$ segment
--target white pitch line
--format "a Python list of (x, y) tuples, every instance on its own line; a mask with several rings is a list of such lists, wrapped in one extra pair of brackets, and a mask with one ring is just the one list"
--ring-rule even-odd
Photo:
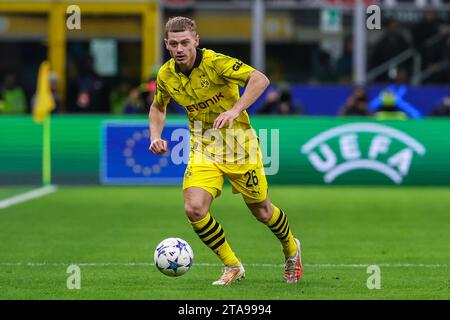
[[(74, 265), (92, 267), (141, 267), (154, 266), (154, 263), (140, 262), (132, 262), (128, 263), (122, 262), (85, 262), (75, 263), (53, 262), (0, 262), (0, 266), (14, 266), (37, 267), (54, 267)], [(425, 264), (391, 263), (375, 264), (380, 267), (395, 268), (448, 268), (448, 264)], [(372, 264), (303, 264), (304, 267), (309, 268), (365, 268)], [(244, 264), (244, 266), (266, 268), (283, 267), (284, 264), (257, 264)], [(194, 263), (195, 266), (204, 267), (221, 267), (223, 264), (213, 263)]]
[(0, 209), (4, 209), (19, 203), (38, 198), (54, 192), (58, 189), (57, 188), (56, 186), (50, 185), (52, 186), (47, 186), (36, 189), (28, 192), (11, 197), (0, 201)]

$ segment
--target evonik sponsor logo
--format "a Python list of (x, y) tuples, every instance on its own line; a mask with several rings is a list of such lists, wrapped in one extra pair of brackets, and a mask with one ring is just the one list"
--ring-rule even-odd
[(213, 97), (199, 103), (186, 106), (185, 108), (190, 112), (198, 111), (200, 109), (205, 109), (213, 105), (214, 105), (222, 99), (220, 98), (225, 98), (222, 92), (220, 92), (214, 96)]
[[(301, 153), (306, 155), (312, 166), (319, 172), (324, 173), (324, 183), (331, 183), (340, 176), (350, 171), (363, 169), (375, 171), (384, 175), (397, 184), (401, 184), (404, 178), (408, 174), (414, 155), (424, 156), (426, 152), (425, 146), (409, 135), (397, 129), (384, 125), (373, 123), (353, 123), (336, 127), (325, 131), (312, 138), (301, 147)], [(362, 153), (359, 138), (361, 134), (372, 134), (368, 147), (367, 153)], [(331, 142), (337, 138), (339, 147), (332, 150)], [(400, 150), (391, 146), (395, 143), (403, 146)], [(345, 162), (339, 163), (338, 159), (343, 159)]]

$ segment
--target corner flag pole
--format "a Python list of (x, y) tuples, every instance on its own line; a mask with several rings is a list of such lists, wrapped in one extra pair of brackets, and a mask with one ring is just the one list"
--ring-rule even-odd
[(51, 185), (51, 123), (51, 119), (50, 115), (44, 119), (43, 124), (43, 143), (42, 166), (42, 173), (43, 185), (46, 186)]

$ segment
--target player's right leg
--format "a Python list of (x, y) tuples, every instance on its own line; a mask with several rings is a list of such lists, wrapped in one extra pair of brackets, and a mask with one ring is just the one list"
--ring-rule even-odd
[(197, 167), (188, 166), (189, 175), (185, 175), (185, 179), (183, 184), (184, 194), (185, 210), (190, 222), (201, 241), (213, 251), (220, 259), (224, 265), (224, 269), (221, 277), (212, 284), (217, 285), (229, 285), (245, 276), (245, 271), (240, 261), (232, 250), (225, 237), (225, 233), (220, 223), (216, 221), (209, 211), (210, 206), (213, 200), (217, 195), (221, 188), (223, 183), (223, 176), (220, 174), (215, 178), (214, 168), (206, 168), (201, 175)]

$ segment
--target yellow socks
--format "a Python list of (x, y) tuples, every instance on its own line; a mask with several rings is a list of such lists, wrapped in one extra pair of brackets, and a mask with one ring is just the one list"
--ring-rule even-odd
[(235, 255), (225, 238), (224, 232), (221, 226), (208, 212), (204, 218), (198, 221), (194, 222), (190, 221), (195, 231), (202, 241), (215, 253), (219, 256), (224, 265), (229, 266), (235, 266), (240, 265), (240, 262)]
[[(235, 266), (240, 265), (240, 262), (232, 250), (227, 241), (222, 227), (208, 212), (204, 218), (195, 222), (190, 221), (195, 231), (202, 241), (220, 258), (224, 265), (229, 266)], [(285, 257), (296, 255), (297, 246), (290, 228), (287, 216), (283, 211), (275, 206), (274, 206), (274, 212), (267, 225), (280, 241)]]
[(267, 225), (270, 229), (277, 237), (280, 241), (283, 248), (283, 251), (286, 257), (290, 256), (294, 256), (296, 254), (297, 246), (290, 228), (288, 220), (286, 214), (280, 209), (273, 205), (274, 211), (273, 215), (269, 221), (268, 221)]

